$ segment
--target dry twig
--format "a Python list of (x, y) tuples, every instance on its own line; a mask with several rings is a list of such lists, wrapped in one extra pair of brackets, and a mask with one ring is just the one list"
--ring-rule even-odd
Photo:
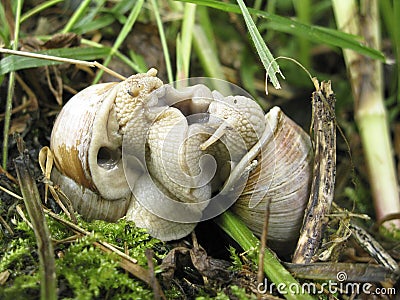
[(332, 201), (333, 201), (336, 169), (336, 124), (334, 111), (335, 99), (330, 82), (322, 82), (321, 85), (316, 84), (316, 90), (312, 95), (313, 115), (314, 149), (315, 156), (314, 161), (313, 178), (309, 200), (296, 250), (293, 257), (293, 263), (310, 263), (317, 251), (325, 228), (327, 223), (327, 214), (329, 214)]

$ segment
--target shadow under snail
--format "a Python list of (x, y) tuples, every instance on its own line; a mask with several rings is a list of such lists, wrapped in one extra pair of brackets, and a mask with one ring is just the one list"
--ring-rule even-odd
[(244, 96), (234, 95), (224, 96), (218, 91), (212, 91), (205, 85), (199, 84), (179, 89), (166, 85), (157, 77), (155, 68), (146, 73), (134, 75), (119, 83), (106, 83), (90, 86), (72, 97), (58, 115), (51, 136), (51, 148), (55, 157), (55, 166), (50, 177), (69, 198), (75, 210), (88, 219), (99, 219), (115, 221), (123, 217), (148, 230), (149, 234), (164, 241), (178, 239), (190, 233), (199, 221), (213, 217), (212, 204), (217, 209), (232, 209), (257, 236), (261, 234), (266, 206), (270, 201), (268, 239), (280, 243), (288, 242), (297, 239), (308, 197), (311, 178), (312, 147), (309, 136), (277, 107), (272, 108), (266, 115), (255, 101)]

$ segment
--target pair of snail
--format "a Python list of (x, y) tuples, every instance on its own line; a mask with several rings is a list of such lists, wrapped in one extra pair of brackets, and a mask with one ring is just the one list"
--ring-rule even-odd
[(205, 84), (198, 84), (178, 89), (163, 83), (157, 76), (156, 69), (150, 69), (147, 73), (137, 74), (119, 83), (106, 83), (90, 86), (71, 98), (58, 115), (52, 132), (50, 149), (54, 152), (55, 164), (51, 176), (53, 182), (61, 187), (79, 213), (89, 219), (99, 219), (114, 221), (122, 217), (134, 221), (138, 227), (146, 228), (151, 235), (165, 241), (178, 239), (189, 234), (200, 221), (214, 217), (228, 208), (233, 210), (255, 234), (261, 234), (266, 208), (269, 202), (269, 221), (268, 238), (279, 243), (295, 240), (298, 236), (308, 198), (311, 175), (312, 148), (309, 136), (277, 107), (272, 108), (266, 115), (258, 104), (248, 97), (240, 95), (225, 95), (215, 90), (211, 91)]

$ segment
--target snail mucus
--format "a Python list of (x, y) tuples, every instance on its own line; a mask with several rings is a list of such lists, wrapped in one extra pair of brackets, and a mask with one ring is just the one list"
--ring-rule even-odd
[(268, 238), (274, 242), (283, 243), (294, 240), (298, 237), (310, 187), (312, 149), (309, 136), (276, 106), (266, 114), (254, 100), (240, 95), (225, 95), (202, 84), (198, 84), (178, 89), (163, 83), (157, 76), (156, 69), (151, 69), (146, 73), (136, 74), (119, 83), (103, 83), (88, 87), (71, 98), (63, 108), (57, 118), (51, 136), (51, 148), (56, 159), (51, 177), (72, 202), (74, 209), (87, 219), (99, 219), (115, 221), (123, 217), (148, 230), (149, 234), (164, 241), (182, 238), (191, 232), (199, 221), (212, 218), (227, 209), (232, 209), (248, 226), (256, 234), (260, 236), (267, 202), (270, 210)]

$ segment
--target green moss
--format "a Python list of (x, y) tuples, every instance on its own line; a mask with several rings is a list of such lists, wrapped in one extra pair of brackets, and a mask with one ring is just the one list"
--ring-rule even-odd
[(237, 253), (235, 248), (231, 246), (229, 247), (230, 257), (232, 264), (231, 269), (235, 271), (240, 271), (243, 267), (242, 261), (238, 254)]
[(0, 299), (33, 299), (38, 298), (40, 293), (39, 284), (38, 259), (36, 253), (36, 244), (33, 233), (29, 227), (24, 222), (19, 222), (16, 227), (15, 234), (17, 235), (13, 238), (6, 238), (1, 241), (1, 247), (3, 250), (0, 256), (0, 272), (7, 270), (10, 272), (10, 276), (5, 284), (0, 286)]
[[(166, 251), (164, 245), (161, 241), (151, 238), (144, 230), (136, 228), (133, 224), (123, 220), (116, 223), (109, 223), (101, 221), (87, 222), (79, 218), (79, 226), (94, 234), (77, 239), (74, 243), (57, 243), (54, 248), (59, 257), (56, 261), (59, 299), (147, 299), (152, 298), (152, 291), (146, 284), (119, 268), (116, 254), (106, 254), (94, 246), (94, 242), (100, 240), (113, 244), (122, 249), (126, 248), (131, 256), (137, 260), (140, 265), (147, 266), (145, 252), (147, 248), (152, 248), (156, 258), (161, 258)], [(7, 269), (12, 273), (6, 283), (0, 287), (0, 299), (36, 299), (40, 296), (39, 264), (36, 256), (37, 246), (33, 232), (25, 222), (18, 222), (16, 231), (17, 237), (1, 240), (1, 247), (6, 250), (0, 254), (0, 272)], [(48, 224), (53, 239), (61, 240), (74, 235), (72, 231), (52, 218), (48, 218)]]
[(156, 257), (162, 258), (167, 251), (163, 243), (158, 240), (153, 238), (143, 229), (135, 227), (134, 223), (122, 219), (115, 223), (110, 223), (98, 220), (88, 223), (81, 224), (81, 225), (89, 231), (94, 231), (100, 239), (123, 249), (127, 249), (130, 256), (138, 260), (138, 263), (143, 266), (147, 266), (147, 259), (145, 255), (146, 249), (153, 249)]
[(384, 222), (385, 226), (380, 226), (379, 229), (379, 233), (388, 240), (390, 240), (394, 242), (399, 242), (400, 240), (400, 231), (399, 229), (395, 227), (393, 223), (388, 226), (387, 227), (385, 223)]
[(24, 299), (39, 299), (40, 292), (39, 283), (39, 271), (31, 275), (22, 275), (15, 278), (12, 285), (4, 288), (0, 288), (0, 298), (5, 300)]
[(14, 269), (19, 269), (22, 267), (21, 264), (27, 257), (31, 259), (30, 252), (30, 247), (26, 243), (24, 239), (20, 238), (11, 241), (4, 249), (4, 253), (0, 259), (0, 272), (6, 269), (11, 267)]
[(222, 292), (220, 292), (216, 295), (218, 296), (213, 297), (207, 296), (202, 296), (196, 297), (196, 300), (207, 300), (211, 299), (224, 300), (229, 300), (229, 296), (228, 296)]
[(59, 275), (59, 281), (66, 285), (68, 290), (73, 291), (73, 296), (65, 299), (135, 299), (152, 297), (152, 293), (143, 283), (124, 272), (118, 267), (118, 263), (115, 255), (109, 255), (105, 254), (93, 246), (93, 242), (97, 239), (96, 235), (85, 237), (74, 243), (66, 250), (62, 259), (57, 260), (57, 272)]
[(257, 297), (253, 294), (252, 293), (251, 297), (247, 294), (244, 288), (239, 287), (235, 285), (234, 285), (230, 287), (230, 289), (233, 295), (237, 297), (237, 299), (242, 300), (253, 299), (257, 299)]
[(182, 290), (177, 286), (176, 285), (172, 285), (169, 289), (164, 291), (164, 293), (167, 299), (185, 299), (185, 295), (184, 295)]

